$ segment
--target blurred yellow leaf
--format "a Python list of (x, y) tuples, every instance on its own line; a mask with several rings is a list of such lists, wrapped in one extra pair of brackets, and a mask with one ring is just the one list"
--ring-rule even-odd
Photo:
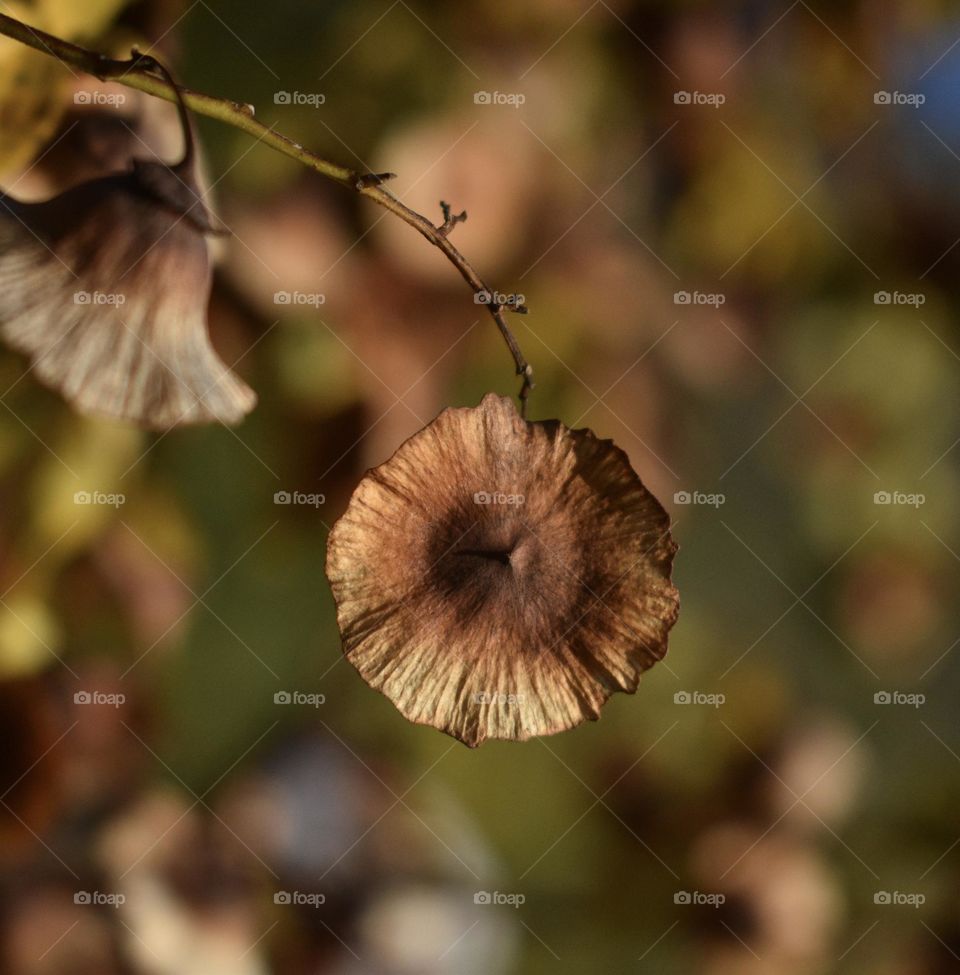
[(0, 679), (7, 679), (36, 672), (49, 664), (56, 654), (56, 647), (60, 639), (59, 629), (44, 600), (36, 595), (15, 593), (7, 596), (0, 610)]
[[(27, 166), (39, 149), (54, 133), (67, 103), (66, 96), (74, 75), (51, 57), (28, 48), (13, 40), (4, 38), (0, 43), (0, 176), (7, 176)], [(4, 5), (4, 13), (68, 40), (88, 41), (99, 36), (109, 25), (128, 0), (88, 0), (80, 5), (74, 0), (41, 0), (37, 4), (9, 3)]]
[[(729, 138), (717, 142), (711, 157), (711, 165), (700, 171), (675, 211), (668, 234), (672, 250), (703, 267), (711, 267), (724, 274), (733, 270), (750, 281), (781, 282), (814, 270), (834, 259), (834, 247), (843, 248), (806, 208), (798, 204), (794, 193), (801, 193), (817, 179), (816, 165), (805, 146), (781, 133), (748, 132), (742, 142)], [(806, 200), (814, 211), (828, 223), (835, 224), (826, 200), (819, 197), (815, 188)]]
[(51, 445), (52, 453), (38, 469), (33, 484), (33, 522), (28, 540), (40, 553), (56, 543), (56, 547), (43, 561), (51, 568), (82, 547), (117, 517), (133, 479), (124, 482), (123, 475), (142, 456), (144, 433), (124, 424), (79, 417), (67, 424), (59, 441)]
[(118, 12), (127, 4), (128, 0), (86, 0), (82, 3), (78, 3), (74, 0), (42, 0), (37, 6), (44, 29), (58, 36), (73, 40), (97, 37), (110, 25)]

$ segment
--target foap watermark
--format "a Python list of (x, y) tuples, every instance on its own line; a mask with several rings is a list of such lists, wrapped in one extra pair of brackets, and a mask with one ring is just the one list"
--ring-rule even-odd
[(926, 498), (924, 494), (920, 493), (908, 493), (900, 491), (879, 491), (874, 493), (873, 499), (874, 505), (895, 506), (909, 506), (917, 508), (925, 503)]
[(510, 707), (522, 706), (525, 700), (525, 695), (521, 693), (515, 693), (497, 692), (493, 691), (491, 692), (479, 692), (473, 695), (474, 702), (481, 705), (498, 705)]
[(717, 508), (724, 504), (726, 499), (724, 494), (720, 493), (706, 493), (698, 491), (678, 491), (673, 495), (674, 503), (680, 505), (693, 505), (710, 506)]
[(926, 96), (922, 93), (879, 90), (875, 92), (873, 98), (874, 104), (889, 106), (908, 106), (916, 108), (922, 106), (926, 100)]
[(717, 908), (723, 905), (726, 901), (726, 897), (723, 893), (694, 891), (675, 891), (673, 898), (674, 904), (682, 906), (709, 906)]
[(673, 300), (676, 305), (707, 305), (718, 307), (724, 304), (726, 300), (726, 296), (722, 293), (710, 293), (698, 291), (679, 291), (674, 293)]
[(474, 303), (479, 305), (505, 307), (506, 308), (517, 308), (525, 306), (525, 296), (522, 294), (509, 294), (493, 291), (482, 290), (474, 293)]
[(896, 291), (881, 291), (875, 292), (873, 300), (875, 305), (884, 305), (909, 306), (918, 307), (925, 304), (926, 298), (925, 293), (909, 293)]
[(279, 291), (274, 294), (273, 298), (274, 304), (280, 305), (303, 306), (319, 307), (321, 305), (325, 304), (325, 294), (321, 293), (306, 293), (298, 291), (291, 292), (287, 291)]
[(324, 904), (326, 899), (323, 893), (314, 892), (292, 891), (278, 891), (274, 893), (273, 900), (275, 905), (284, 906), (297, 906), (318, 907)]
[(74, 93), (73, 99), (75, 105), (84, 106), (121, 106), (125, 104), (127, 100), (127, 95), (122, 92), (107, 92), (96, 90), (91, 91), (79, 91)]
[(510, 494), (502, 492), (490, 492), (483, 491), (474, 493), (474, 503), (480, 505), (521, 505), (525, 503), (525, 496), (522, 494)]
[(917, 909), (925, 903), (926, 899), (924, 893), (914, 892), (888, 891), (878, 891), (874, 893), (873, 899), (874, 905), (885, 906), (909, 906)]
[(304, 705), (318, 708), (325, 703), (326, 699), (324, 694), (295, 691), (279, 691), (274, 694), (273, 698), (274, 704), (281, 705)]
[(98, 691), (76, 691), (73, 697), (74, 703), (78, 705), (101, 705), (111, 706), (117, 708), (121, 707), (126, 702), (126, 696), (121, 693), (109, 693)]
[(506, 92), (481, 90), (474, 92), (473, 99), (475, 105), (505, 105), (518, 108), (524, 104), (526, 100), (526, 96), (522, 93), (516, 92)]
[(326, 100), (326, 94), (316, 92), (284, 91), (278, 91), (274, 93), (274, 104), (284, 106), (303, 106), (318, 107), (324, 105)]
[(74, 893), (73, 900), (74, 904), (80, 906), (108, 906), (117, 908), (123, 905), (126, 901), (126, 896), (121, 893), (113, 893), (97, 891), (79, 891)]
[(107, 493), (99, 491), (79, 491), (74, 493), (73, 500), (75, 505), (94, 505), (109, 506), (118, 508), (124, 504), (126, 500), (125, 494), (119, 493)]
[(121, 306), (125, 304), (126, 300), (126, 295), (122, 293), (111, 293), (96, 291), (92, 292), (82, 291), (74, 292), (73, 299), (74, 303), (78, 305), (113, 306)]
[(875, 693), (873, 697), (874, 704), (879, 705), (892, 705), (911, 706), (918, 709), (926, 703), (926, 696), (921, 693), (910, 693), (894, 690), (896, 691), (880, 691)]
[(704, 105), (718, 108), (726, 102), (726, 98), (725, 94), (717, 92), (706, 92), (681, 90), (674, 93), (673, 98), (674, 104), (681, 105)]
[(282, 490), (275, 493), (273, 497), (274, 504), (278, 505), (293, 506), (309, 506), (317, 508), (325, 504), (325, 495), (321, 493), (307, 493), (299, 491), (295, 491), (291, 492)]
[(725, 704), (726, 698), (724, 694), (720, 693), (709, 693), (698, 691), (679, 691), (674, 694), (674, 704), (685, 705), (705, 705), (717, 708)]
[(478, 891), (474, 893), (473, 900), (476, 905), (510, 906), (516, 908), (518, 908), (524, 904), (526, 900), (525, 894), (520, 893), (511, 893), (496, 891)]

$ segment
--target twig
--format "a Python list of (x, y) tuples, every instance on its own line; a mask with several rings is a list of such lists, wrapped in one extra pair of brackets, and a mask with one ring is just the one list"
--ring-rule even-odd
[[(440, 203), (445, 222), (438, 228), (429, 219), (408, 207), (382, 186), (393, 174), (362, 173), (326, 160), (256, 120), (251, 106), (173, 85), (150, 70), (148, 60), (137, 54), (130, 60), (112, 59), (32, 27), (4, 14), (0, 14), (0, 33), (83, 72), (105, 81), (109, 80), (176, 103), (178, 88), (187, 106), (196, 113), (215, 119), (247, 133), (259, 141), (307, 166), (329, 179), (368, 198), (399, 217), (445, 254), (476, 295), (493, 293), (468, 261), (448, 239), (448, 234), (455, 224), (466, 219), (466, 212), (453, 216), (447, 204)], [(503, 306), (496, 303), (485, 303), (507, 345), (522, 383), (518, 396), (523, 414), (528, 394), (534, 385), (532, 367), (527, 363), (507, 322)]]
[(447, 237), (455, 225), (466, 221), (468, 213), (464, 210), (457, 214), (453, 214), (449, 204), (441, 200), (440, 205), (444, 220), (442, 225), (437, 228), (437, 232), (443, 237)]

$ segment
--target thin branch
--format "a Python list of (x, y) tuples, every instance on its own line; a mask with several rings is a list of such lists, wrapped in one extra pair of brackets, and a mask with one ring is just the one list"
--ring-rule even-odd
[[(376, 174), (359, 172), (325, 160), (255, 119), (253, 106), (175, 86), (151, 70), (149, 59), (137, 54), (130, 60), (112, 59), (32, 27), (0, 13), (0, 34), (57, 59), (66, 65), (105, 81), (109, 80), (175, 103), (178, 89), (188, 107), (193, 111), (237, 128), (274, 149), (298, 161), (331, 180), (373, 201), (402, 219), (445, 254), (476, 295), (494, 294), (468, 261), (448, 239), (448, 234), (455, 224), (466, 219), (466, 212), (453, 216), (448, 205), (441, 203), (444, 221), (439, 228), (424, 216), (408, 207), (382, 186), (383, 182), (394, 175), (389, 173)], [(526, 308), (484, 302), (507, 345), (522, 383), (519, 393), (521, 412), (525, 412), (527, 396), (534, 385), (532, 368), (526, 361), (508, 324), (504, 310), (520, 311)]]

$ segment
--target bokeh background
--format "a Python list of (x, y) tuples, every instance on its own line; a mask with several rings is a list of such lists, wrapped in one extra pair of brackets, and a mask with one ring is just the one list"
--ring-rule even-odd
[[(682, 611), (667, 655), (632, 697), (617, 695), (597, 722), (553, 738), (468, 749), (432, 730), (409, 725), (342, 660), (323, 564), (325, 537), (361, 476), (447, 405), (476, 404), (485, 391), (516, 392), (511, 362), (493, 326), (444, 258), (401, 222), (224, 125), (199, 119), (212, 200), (233, 235), (222, 241), (209, 321), (216, 346), (261, 396), (244, 425), (155, 434), (78, 417), (31, 377), (17, 354), (0, 352), (0, 971), (5, 975), (255, 975), (614, 972), (935, 975), (960, 970), (960, 770), (957, 505), (960, 329), (960, 18), (951, 3), (530, 1), (142, 1), (2, 3), (2, 11), (111, 53), (153, 44), (189, 86), (254, 104), (259, 118), (338, 163), (399, 173), (392, 189), (439, 222), (441, 198), (470, 213), (454, 240), (496, 289), (525, 294), (531, 314), (511, 319), (538, 381), (529, 410), (614, 439), (675, 518)], [(152, 152), (171, 159), (179, 135), (169, 105), (81, 77), (4, 39), (0, 44), (0, 160), (7, 191), (33, 200)], [(113, 505), (76, 503), (77, 491), (117, 496)], [(124, 94), (123, 100), (78, 103), (77, 92)]]

